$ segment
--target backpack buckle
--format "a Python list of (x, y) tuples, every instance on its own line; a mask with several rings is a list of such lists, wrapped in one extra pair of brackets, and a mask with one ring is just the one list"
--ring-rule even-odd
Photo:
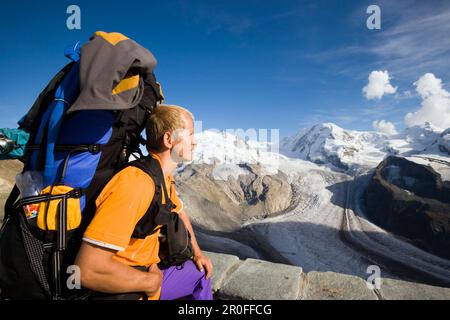
[(99, 152), (100, 152), (100, 144), (93, 144), (88, 146), (88, 149), (90, 153), (95, 154)]
[(74, 189), (70, 192), (70, 197), (76, 198), (80, 198), (81, 197), (83, 193), (82, 189), (78, 188)]

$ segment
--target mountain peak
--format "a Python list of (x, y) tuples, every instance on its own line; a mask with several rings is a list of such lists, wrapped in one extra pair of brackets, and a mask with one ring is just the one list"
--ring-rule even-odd
[(375, 132), (369, 132), (346, 130), (331, 122), (326, 122), (317, 124), (310, 128), (300, 130), (296, 136), (284, 139), (280, 145), (281, 152), (287, 156), (311, 161), (320, 164), (330, 164), (342, 170), (348, 170), (355, 165), (375, 165), (383, 159), (388, 149), (385, 142), (385, 135)]
[(323, 122), (325, 123), (320, 123), (316, 124), (309, 128), (304, 128), (299, 131), (298, 136), (301, 132), (304, 133), (305, 131), (316, 132), (341, 132), (345, 130), (332, 122)]
[(316, 128), (327, 128), (333, 130), (343, 130), (343, 129), (334, 123), (330, 122), (326, 122), (322, 123), (319, 123), (314, 126)]

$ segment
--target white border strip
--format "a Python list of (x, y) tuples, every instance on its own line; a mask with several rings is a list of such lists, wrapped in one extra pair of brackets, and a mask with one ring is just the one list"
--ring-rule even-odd
[(125, 249), (125, 248), (110, 244), (96, 240), (85, 237), (84, 236), (82, 240), (95, 245), (109, 249), (120, 251), (124, 251)]

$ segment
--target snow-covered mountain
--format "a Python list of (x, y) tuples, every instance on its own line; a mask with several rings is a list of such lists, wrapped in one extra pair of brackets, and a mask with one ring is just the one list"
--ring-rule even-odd
[(345, 130), (332, 123), (322, 123), (314, 126), (309, 129), (303, 129), (294, 137), (282, 139), (280, 146), (280, 151), (287, 156), (311, 161), (320, 164), (330, 164), (340, 169), (349, 170), (354, 164), (376, 166), (385, 155), (386, 153), (390, 152), (387, 135), (375, 132), (365, 132)]
[(394, 135), (389, 135), (377, 132), (370, 132), (346, 130), (332, 123), (322, 123), (314, 126), (309, 129), (302, 129), (296, 135), (283, 139), (280, 144), (280, 152), (287, 156), (311, 161), (320, 164), (330, 165), (346, 171), (358, 168), (373, 168), (388, 155), (408, 155), (426, 153), (437, 153), (449, 150), (450, 130), (442, 132), (428, 123), (422, 126), (416, 126), (408, 128), (402, 133)]
[(357, 171), (374, 168), (388, 155), (395, 155), (408, 156), (416, 154), (450, 154), (450, 128), (442, 132), (431, 124), (427, 123), (422, 126), (409, 127), (399, 134), (391, 135), (373, 131), (364, 131), (346, 130), (332, 123), (322, 123), (309, 128), (301, 129), (297, 134), (279, 141), (257, 141), (235, 135), (227, 132), (205, 131), (196, 134), (197, 146), (194, 152), (194, 164), (214, 164), (213, 178), (219, 180), (227, 180), (229, 176), (237, 177), (241, 174), (247, 174), (246, 165), (258, 165), (265, 174), (276, 174), (280, 168), (289, 163), (288, 159), (299, 159), (309, 161), (332, 169), (349, 173)]
[(406, 128), (403, 132), (394, 136), (390, 137), (389, 143), (392, 145), (396, 152), (396, 154), (404, 155), (405, 156), (413, 154), (428, 152), (429, 153), (439, 153), (439, 137), (441, 133), (440, 129), (427, 122), (421, 126), (414, 126)]
[(432, 141), (425, 149), (424, 151), (427, 152), (437, 153), (441, 153), (450, 155), (450, 128), (444, 130), (438, 137), (434, 137), (434, 139), (431, 139)]
[(228, 176), (232, 176), (236, 178), (241, 174), (247, 173), (246, 165), (258, 165), (265, 174), (277, 174), (279, 159), (283, 156), (278, 153), (278, 145), (273, 145), (269, 142), (265, 141), (260, 142), (255, 140), (246, 140), (236, 135), (226, 132), (220, 132), (207, 130), (196, 134), (197, 147), (194, 151), (193, 160), (193, 164), (210, 164), (214, 165), (213, 176), (216, 180), (227, 180)]
[(450, 128), (449, 128), (444, 131), (443, 131), (438, 139), (438, 147), (441, 152), (450, 154)]

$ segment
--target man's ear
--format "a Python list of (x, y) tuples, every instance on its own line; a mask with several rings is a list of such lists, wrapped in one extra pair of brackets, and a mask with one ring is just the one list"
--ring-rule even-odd
[(165, 132), (163, 136), (163, 144), (165, 148), (170, 149), (171, 149), (173, 145), (172, 136), (170, 132)]

